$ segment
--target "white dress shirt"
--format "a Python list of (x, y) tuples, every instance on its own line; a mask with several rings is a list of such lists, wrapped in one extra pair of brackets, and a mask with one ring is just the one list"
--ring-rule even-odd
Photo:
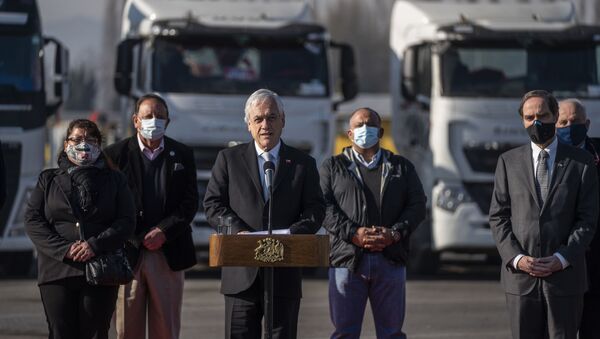
[(269, 196), (268, 192), (269, 193), (265, 183), (265, 179), (263, 166), (266, 161), (263, 157), (263, 154), (268, 152), (270, 154), (272, 161), (275, 165), (275, 169), (277, 169), (278, 162), (279, 158), (279, 153), (281, 145), (281, 139), (274, 148), (268, 151), (263, 150), (256, 142), (254, 143), (257, 156), (259, 175), (263, 189), (263, 196), (265, 201), (267, 201)]
[[(554, 136), (554, 140), (544, 149), (548, 154), (549, 156), (547, 160), (548, 176), (551, 184), (552, 180), (552, 177), (557, 150), (558, 138)], [(536, 144), (531, 141), (532, 156), (534, 172), (534, 175), (537, 176), (536, 169), (537, 169), (539, 153), (543, 150)], [(555, 252), (553, 255), (557, 257), (561, 263), (563, 270), (570, 265), (568, 261), (559, 253)], [(518, 263), (520, 259), (525, 255), (519, 254), (514, 258), (513, 263), (513, 267), (518, 270)]]

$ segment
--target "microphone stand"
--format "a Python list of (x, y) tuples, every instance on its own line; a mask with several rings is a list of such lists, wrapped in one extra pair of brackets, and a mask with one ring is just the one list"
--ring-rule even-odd
[[(266, 339), (273, 339), (273, 282), (274, 270), (273, 266), (264, 267), (264, 299), (265, 305), (264, 312), (266, 332)], [(272, 214), (273, 198), (273, 194), (272, 179), (268, 188), (269, 197), (268, 216), (267, 224), (268, 230), (268, 235), (271, 236), (272, 234)]]

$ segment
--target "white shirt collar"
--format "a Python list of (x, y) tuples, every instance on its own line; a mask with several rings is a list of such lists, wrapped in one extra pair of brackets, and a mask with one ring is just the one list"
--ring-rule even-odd
[[(550, 159), (554, 159), (556, 156), (558, 142), (558, 138), (555, 136), (553, 141), (544, 149), (548, 154)], [(543, 149), (533, 142), (531, 142), (532, 154), (534, 160), (537, 161), (540, 152)]]
[(145, 145), (143, 143), (139, 134), (140, 133), (136, 134), (139, 146), (141, 151), (143, 152), (148, 151), (146, 152), (154, 153), (162, 151), (164, 148), (164, 138), (165, 137), (161, 138), (161, 141), (159, 147), (154, 150), (152, 150)]
[[(553, 170), (556, 157), (558, 142), (558, 138), (555, 136), (553, 141), (544, 149), (549, 155), (547, 162), (549, 178), (552, 178)], [(538, 163), (538, 157), (542, 149), (535, 143), (531, 142), (532, 155), (534, 175), (537, 176), (536, 170)]]
[(381, 148), (378, 150), (369, 162), (365, 160), (363, 156), (352, 148), (352, 151), (356, 160), (357, 161), (361, 164), (369, 169), (376, 167), (378, 163), (382, 153)]
[(262, 149), (255, 141), (254, 144), (257, 155), (259, 159), (262, 158), (262, 154), (266, 152), (267, 152), (272, 156), (275, 161), (279, 158), (279, 153), (281, 146), (281, 140), (279, 140), (275, 147), (268, 151)]

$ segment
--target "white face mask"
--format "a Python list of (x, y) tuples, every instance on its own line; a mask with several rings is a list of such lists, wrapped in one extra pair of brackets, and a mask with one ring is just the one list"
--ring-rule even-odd
[(152, 140), (152, 141), (160, 139), (164, 136), (166, 127), (167, 120), (161, 119), (151, 118), (153, 119), (139, 119), (141, 126), (139, 131), (141, 136), (146, 139)]

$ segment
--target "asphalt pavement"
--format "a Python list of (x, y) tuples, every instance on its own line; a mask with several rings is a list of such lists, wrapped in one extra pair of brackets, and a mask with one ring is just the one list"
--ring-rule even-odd
[[(502, 339), (510, 337), (504, 295), (499, 284), (497, 267), (489, 265), (446, 265), (438, 275), (420, 277), (410, 276), (407, 285), (407, 310), (405, 328), (408, 338), (421, 339), (429, 338), (468, 339)], [(218, 292), (219, 285), (218, 272), (200, 268), (186, 274), (181, 339), (223, 338), (223, 328), (224, 300)], [(16, 280), (12, 279), (0, 280), (0, 339), (47, 338), (47, 330), (43, 311), (35, 279)], [(327, 294), (327, 280), (322, 278), (306, 278), (303, 283), (303, 296), (299, 318), (298, 339), (328, 338), (332, 330), (329, 314)], [(361, 338), (376, 338), (372, 316), (368, 305), (365, 316)]]

